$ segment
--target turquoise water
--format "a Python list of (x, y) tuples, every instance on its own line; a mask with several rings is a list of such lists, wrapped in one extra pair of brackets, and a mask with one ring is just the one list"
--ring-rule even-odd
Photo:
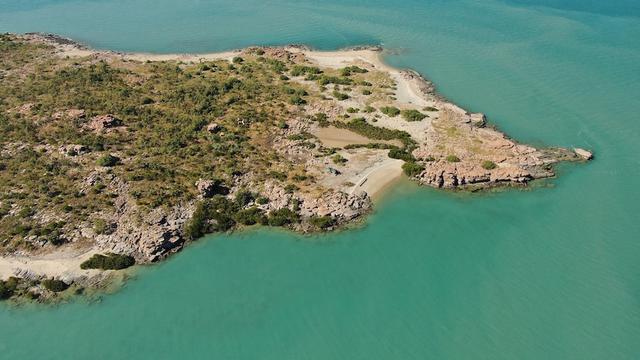
[(259, 44), (305, 43), (324, 50), (359, 44), (382, 44), (397, 53), (386, 58), (393, 65), (413, 68), (432, 78), (443, 94), (468, 109), (487, 113), (491, 121), (515, 138), (538, 145), (580, 146), (596, 150), (597, 160), (587, 165), (562, 166), (559, 177), (532, 191), (511, 191), (495, 194), (462, 196), (403, 184), (392, 192), (363, 228), (315, 238), (302, 238), (289, 233), (261, 230), (208, 238), (161, 265), (143, 269), (123, 290), (96, 303), (77, 302), (60, 306), (13, 309), (0, 306), (0, 358), (107, 359), (135, 358), (306, 359), (640, 359), (640, 157), (640, 4), (631, 0), (599, 2), (558, 0), (466, 1), (187, 1), (173, 2), (164, 0), (0, 1), (0, 31), (44, 31), (62, 33), (98, 47), (120, 50), (167, 52), (206, 52)]

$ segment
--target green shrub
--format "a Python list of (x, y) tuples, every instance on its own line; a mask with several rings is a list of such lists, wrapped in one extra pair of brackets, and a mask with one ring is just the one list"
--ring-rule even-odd
[(372, 92), (371, 91), (367, 89), (363, 89), (362, 92), (363, 95), (367, 96), (372, 94)]
[(359, 109), (357, 108), (350, 107), (345, 110), (349, 113), (355, 113), (359, 112)]
[(257, 223), (263, 224), (267, 221), (263, 211), (255, 206), (250, 208), (241, 210), (237, 212), (235, 216), (235, 220), (239, 223), (245, 225), (253, 225)]
[(406, 161), (415, 161), (415, 159), (412, 154), (409, 153), (404, 150), (402, 150), (397, 148), (393, 148), (389, 151), (388, 156), (391, 158), (398, 159)]
[(494, 169), (498, 166), (493, 162), (488, 160), (484, 160), (481, 165), (483, 169), (490, 170)]
[(263, 205), (269, 203), (269, 199), (268, 198), (263, 196), (259, 196), (256, 200), (256, 203), (260, 205)]
[(333, 94), (334, 98), (335, 98), (340, 101), (344, 100), (349, 99), (349, 95), (342, 93), (336, 90), (334, 90), (332, 94)]
[(412, 161), (407, 161), (409, 162), (405, 162), (402, 166), (402, 168), (405, 174), (410, 177), (416, 176), (420, 174), (424, 169), (424, 167), (417, 163)]
[(19, 282), (19, 278), (11, 277), (5, 281), (1, 280), (0, 281), (0, 300), (4, 300), (10, 298), (15, 293), (17, 286)]
[(446, 161), (453, 163), (456, 162), (460, 162), (460, 158), (459, 158), (455, 155), (449, 155), (445, 157)]
[(127, 268), (135, 265), (135, 259), (132, 257), (127, 255), (108, 253), (104, 255), (100, 254), (95, 254), (90, 258), (82, 263), (80, 264), (81, 269), (91, 269), (114, 270), (119, 270)]
[(376, 109), (374, 107), (370, 106), (366, 106), (364, 110), (363, 111), (363, 112), (368, 113), (372, 113), (376, 111)]
[(281, 209), (270, 211), (267, 222), (271, 226), (284, 226), (289, 224), (294, 223), (299, 221), (299, 215), (287, 208), (281, 208)]
[(232, 62), (236, 64), (238, 64), (244, 62), (244, 59), (242, 57), (236, 56), (237, 57), (233, 57)]
[(119, 158), (110, 154), (106, 154), (98, 159), (97, 161), (97, 165), (105, 167), (110, 167), (114, 166), (118, 164), (120, 160)]
[(331, 158), (334, 163), (337, 164), (341, 165), (346, 163), (348, 160), (339, 154), (336, 154), (331, 157)]
[(317, 67), (312, 67), (300, 65), (294, 65), (291, 70), (290, 72), (291, 76), (301, 76), (306, 74), (310, 74), (315, 75), (320, 74), (323, 72)]
[(335, 219), (330, 216), (313, 216), (309, 218), (309, 222), (315, 227), (319, 229), (324, 229), (322, 230), (332, 227), (335, 223)]
[(239, 190), (235, 195), (235, 200), (236, 204), (240, 207), (243, 207), (255, 200), (255, 196), (251, 191), (245, 190)]
[(349, 76), (353, 73), (366, 73), (369, 71), (368, 70), (361, 68), (357, 66), (350, 66), (340, 69), (340, 75), (343, 76)]
[(196, 205), (196, 208), (191, 218), (185, 223), (184, 230), (185, 237), (192, 240), (202, 237), (207, 229), (208, 211), (206, 202), (201, 202)]
[(334, 122), (333, 125), (340, 128), (345, 128), (371, 139), (380, 140), (390, 140), (397, 139), (401, 141), (405, 146), (407, 148), (415, 146), (415, 143), (408, 133), (404, 131), (379, 127), (369, 124), (364, 118), (360, 117), (352, 120), (347, 123), (339, 122)]
[(61, 292), (69, 288), (68, 284), (61, 280), (53, 279), (54, 278), (50, 279), (42, 280), (41, 284), (48, 290), (54, 292)]
[(416, 110), (410, 109), (412, 110), (405, 110), (401, 111), (402, 117), (407, 121), (413, 122), (414, 121), (420, 121), (427, 117), (427, 115), (423, 114), (420, 112)]
[(107, 223), (104, 219), (96, 219), (94, 222), (93, 228), (95, 233), (100, 235), (104, 234), (108, 234), (110, 228)]
[(429, 107), (425, 107), (424, 110), (426, 111), (433, 112), (438, 111), (438, 109), (434, 107), (428, 106)]
[(295, 95), (289, 98), (289, 103), (293, 105), (303, 105), (307, 103), (307, 101), (298, 95)]
[(290, 194), (299, 189), (295, 184), (287, 184), (284, 189), (286, 193)]
[(380, 108), (380, 111), (384, 114), (390, 117), (395, 117), (400, 114), (401, 110), (397, 108), (392, 106), (388, 106)]
[(333, 76), (321, 75), (316, 79), (319, 85), (324, 86), (331, 84), (342, 85), (349, 85), (353, 84), (353, 80), (347, 77), (337, 77)]

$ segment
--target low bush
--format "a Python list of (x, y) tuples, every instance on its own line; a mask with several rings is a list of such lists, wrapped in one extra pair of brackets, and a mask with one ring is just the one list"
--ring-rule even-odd
[(340, 128), (345, 128), (371, 139), (378, 140), (388, 140), (399, 139), (405, 146), (405, 148), (410, 148), (416, 145), (412, 138), (407, 132), (395, 129), (391, 129), (379, 127), (369, 124), (364, 118), (360, 117), (361, 118), (356, 118), (346, 123), (342, 122), (334, 122), (333, 125)]
[(246, 190), (239, 190), (235, 195), (235, 200), (236, 204), (240, 207), (243, 207), (254, 201), (256, 197), (255, 194), (250, 191)]
[(364, 69), (354, 65), (355, 66), (350, 66), (340, 69), (340, 75), (343, 76), (349, 76), (353, 73), (366, 73), (369, 71), (365, 69)]
[(253, 225), (258, 223), (262, 224), (266, 223), (267, 219), (262, 210), (256, 207), (252, 207), (250, 208), (241, 210), (237, 212), (235, 216), (235, 220), (239, 223), (245, 225)]
[(417, 163), (412, 161), (407, 161), (409, 162), (405, 162), (402, 166), (402, 168), (405, 174), (410, 177), (416, 176), (420, 174), (424, 169), (424, 167)]
[(68, 284), (61, 280), (53, 279), (54, 278), (50, 279), (42, 280), (41, 284), (48, 290), (54, 292), (61, 292), (69, 288)]
[(324, 86), (331, 84), (342, 85), (349, 85), (353, 84), (353, 80), (347, 77), (338, 77), (332, 76), (322, 75), (316, 78), (319, 85)]
[(401, 110), (397, 108), (392, 106), (388, 106), (380, 108), (380, 111), (384, 114), (390, 117), (395, 117), (400, 114)]
[(300, 96), (298, 95), (294, 95), (289, 98), (289, 103), (293, 105), (303, 105), (307, 103), (307, 101)]
[(106, 154), (98, 159), (97, 161), (97, 165), (105, 167), (110, 167), (114, 166), (118, 164), (120, 160), (119, 158), (110, 154)]
[(460, 162), (460, 158), (459, 158), (455, 155), (449, 155), (445, 157), (446, 161), (453, 163), (458, 162)]
[(10, 277), (7, 281), (0, 280), (0, 300), (4, 300), (10, 298), (15, 293), (18, 283), (18, 279), (14, 277)]
[(397, 148), (393, 148), (389, 151), (388, 156), (391, 158), (398, 159), (406, 161), (414, 161), (415, 163), (415, 159), (412, 154), (411, 154), (406, 151)]
[(483, 169), (490, 170), (494, 169), (498, 166), (493, 162), (488, 160), (484, 160), (481, 165)]
[(341, 165), (347, 162), (348, 160), (339, 154), (336, 154), (331, 157), (331, 158), (334, 163), (337, 164)]
[(342, 93), (336, 90), (334, 90), (332, 94), (333, 94), (334, 98), (335, 98), (340, 101), (345, 100), (349, 98), (349, 95)]
[(299, 215), (287, 208), (281, 208), (281, 209), (270, 211), (267, 222), (271, 226), (284, 226), (289, 224), (294, 223), (299, 221)]
[(420, 121), (427, 117), (427, 115), (423, 114), (420, 112), (416, 110), (410, 109), (412, 110), (405, 110), (401, 111), (402, 117), (407, 121), (413, 122), (414, 121)]
[(135, 265), (135, 259), (132, 257), (127, 255), (108, 253), (104, 255), (100, 254), (95, 254), (90, 258), (82, 263), (80, 264), (81, 269), (91, 269), (114, 270), (119, 270), (127, 268)]
[(315, 227), (323, 230), (332, 227), (335, 223), (335, 219), (330, 216), (313, 216), (309, 218), (310, 225), (311, 224)]
[(323, 72), (317, 67), (313, 67), (300, 65), (296, 65), (294, 66), (293, 66), (290, 72), (291, 77), (292, 76), (301, 76), (307, 74), (311, 74), (315, 75), (320, 74)]

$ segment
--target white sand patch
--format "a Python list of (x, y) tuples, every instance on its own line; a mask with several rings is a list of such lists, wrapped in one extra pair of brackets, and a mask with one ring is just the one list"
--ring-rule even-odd
[(19, 273), (25, 271), (37, 276), (44, 275), (50, 277), (75, 278), (83, 276), (93, 276), (102, 270), (81, 270), (80, 264), (98, 252), (97, 249), (93, 249), (81, 251), (66, 249), (41, 256), (18, 256), (0, 257), (0, 279), (6, 279)]

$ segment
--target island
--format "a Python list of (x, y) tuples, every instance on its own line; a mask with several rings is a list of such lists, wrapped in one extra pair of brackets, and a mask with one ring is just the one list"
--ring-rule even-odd
[(49, 300), (63, 293), (104, 286), (121, 270), (133, 265), (157, 262), (207, 234), (256, 225), (282, 227), (305, 233), (334, 230), (364, 218), (384, 189), (402, 176), (435, 188), (470, 191), (509, 186), (524, 186), (532, 180), (554, 176), (553, 165), (561, 161), (588, 161), (593, 155), (584, 149), (536, 148), (514, 141), (490, 125), (482, 113), (470, 113), (438, 95), (433, 85), (416, 72), (389, 67), (381, 59), (383, 48), (367, 47), (328, 52), (314, 51), (303, 46), (255, 47), (215, 54), (139, 54), (94, 50), (58, 35), (34, 34), (0, 34), (0, 261), (0, 299), (20, 297)]

